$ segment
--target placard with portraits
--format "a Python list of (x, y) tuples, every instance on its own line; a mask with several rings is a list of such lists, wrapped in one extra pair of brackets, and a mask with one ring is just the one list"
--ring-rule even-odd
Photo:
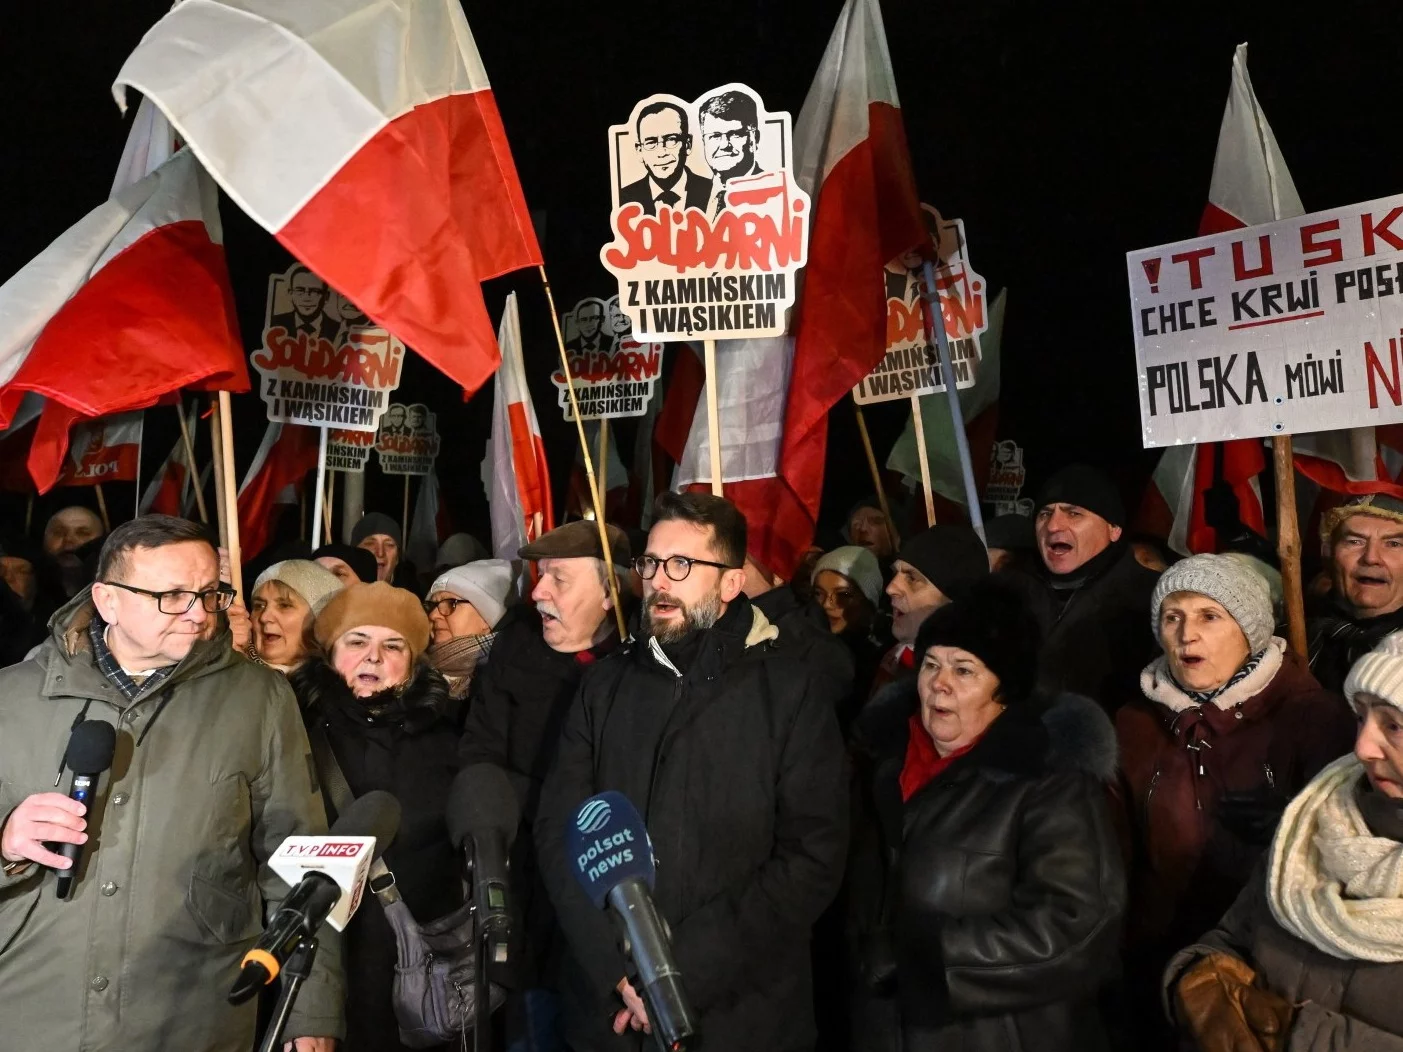
[(391, 403), (385, 413), (376, 438), (375, 449), (382, 473), (394, 475), (428, 475), (441, 446), (435, 416), (423, 403), (409, 404)]
[[(619, 307), (618, 296), (606, 300), (594, 297), (583, 298), (562, 319), (562, 329), (570, 372), (582, 421), (646, 415), (661, 374), (663, 345), (659, 342), (639, 343), (632, 338), (631, 320)], [(564, 374), (557, 368), (551, 376), (565, 420), (573, 423), (574, 415)]]

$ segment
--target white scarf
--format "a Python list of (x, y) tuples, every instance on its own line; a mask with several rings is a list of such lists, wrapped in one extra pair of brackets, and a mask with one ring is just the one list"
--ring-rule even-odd
[(1326, 766), (1286, 808), (1271, 848), (1267, 893), (1272, 915), (1285, 929), (1325, 953), (1341, 959), (1389, 963), (1403, 962), (1403, 843), (1372, 835), (1359, 809), (1355, 795), (1365, 771), (1352, 753)]

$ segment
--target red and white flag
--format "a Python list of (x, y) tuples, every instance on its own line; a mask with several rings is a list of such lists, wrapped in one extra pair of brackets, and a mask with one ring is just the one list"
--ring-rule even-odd
[(428, 473), (420, 479), (406, 543), (406, 556), (421, 573), (434, 570), (438, 550), (442, 541), (450, 532), (446, 509), (442, 506), (439, 482), (435, 470), (431, 467)]
[(471, 393), (494, 372), (500, 357), (478, 283), (543, 261), (492, 92), (459, 0), (320, 0), (311, 4), (281, 0), (184, 0), (154, 26), (125, 63), (113, 87), (120, 104), (129, 85), (153, 99), (230, 197), (324, 280)]
[(223, 249), (215, 186), (188, 149), (163, 159), (159, 136), (170, 132), (152, 107), (134, 125), (113, 196), (62, 235), (0, 288), (0, 426), (8, 425), (25, 394), (32, 391), (48, 399), (28, 456), (29, 470), (41, 493), (53, 487), (63, 466), (70, 425), (82, 417), (94, 418), (148, 406), (183, 387), (248, 390), (249, 382), (235, 317)]
[(240, 544), (247, 557), (255, 556), (268, 545), (276, 519), (276, 505), (296, 502), (296, 495), (309, 471), (316, 469), (319, 455), (319, 434), (316, 428), (270, 422), (254, 459), (238, 491), (237, 499)]
[(493, 419), (489, 451), (487, 491), (489, 497), (494, 557), (514, 561), (520, 548), (554, 527), (550, 480), (540, 428), (526, 381), (517, 300), (514, 292), (507, 297), (498, 337), (503, 359), (495, 383)]
[[(725, 493), (748, 517), (751, 554), (775, 572), (789, 574), (812, 538), (823, 481), (828, 411), (880, 362), (885, 350), (885, 292), (880, 277), (887, 261), (929, 240), (921, 212), (878, 0), (847, 0), (794, 128), (794, 174), (813, 202), (807, 265), (789, 336), (768, 340), (724, 341), (717, 344), (717, 387)], [(696, 408), (686, 453), (673, 482), (682, 485), (710, 480), (705, 400)]]
[(85, 421), (74, 429), (66, 460), (56, 484), (60, 486), (81, 486), (120, 482), (134, 482), (138, 480), (144, 413), (134, 412), (92, 421)]
[[(203, 489), (211, 470), (211, 464), (207, 462), (198, 482), (193, 484), (194, 478), (187, 455), (184, 441), (178, 438), (173, 448), (150, 480), (139, 502), (138, 514), (156, 513), (179, 517), (187, 517), (191, 508), (195, 503), (195, 484)], [(177, 410), (183, 412), (183, 408), (178, 406)]]

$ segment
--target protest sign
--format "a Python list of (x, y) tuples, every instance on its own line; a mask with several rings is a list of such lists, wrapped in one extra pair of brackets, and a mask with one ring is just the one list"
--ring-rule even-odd
[(327, 444), (326, 469), (354, 473), (363, 473), (372, 449), (376, 448), (378, 437), (376, 432), (341, 429), (329, 429)]
[(790, 115), (766, 110), (757, 93), (734, 82), (709, 91), (693, 102), (660, 93), (637, 102), (627, 122), (608, 129), (613, 194), (612, 241), (600, 251), (603, 264), (618, 280), (620, 306), (632, 321), (634, 338), (642, 343), (700, 339), (715, 340), (783, 335), (795, 296), (795, 277), (806, 261), (810, 199), (794, 179)]
[[(657, 342), (641, 344), (632, 340), (630, 319), (618, 308), (618, 296), (605, 301), (597, 298), (584, 299), (562, 318), (566, 355), (582, 420), (594, 420), (645, 415), (661, 374), (663, 345)], [(566, 422), (575, 420), (563, 372), (556, 370), (551, 376)]]
[(1026, 468), (1024, 462), (1024, 451), (1012, 440), (1004, 440), (994, 444), (991, 449), (991, 469), (983, 497), (984, 503), (992, 505), (995, 515), (1018, 514), (1029, 516), (1033, 515), (1032, 499), (1019, 497), (1026, 479)]
[(406, 405), (396, 403), (389, 405), (379, 429), (375, 446), (381, 470), (386, 474), (403, 475), (428, 475), (441, 445), (436, 428), (436, 416), (421, 404)]
[(373, 325), (353, 303), (329, 289), (325, 281), (300, 264), (294, 264), (284, 273), (270, 276), (262, 347), (251, 356), (270, 421), (375, 432), (392, 392), (398, 387), (405, 351), (403, 343), (383, 329)]
[(1328, 430), (1403, 422), (1403, 379), (1400, 375), (1403, 317), (1403, 195), (1391, 197), (1128, 253), (1127, 257), (1145, 447), (1151, 447)]
[[(930, 344), (924, 320), (920, 254), (912, 252), (890, 262), (884, 272), (887, 295), (887, 339), (884, 358), (853, 390), (854, 400), (861, 405), (941, 392), (945, 389), (936, 346)], [(937, 292), (951, 351), (957, 390), (974, 386), (980, 354), (979, 335), (987, 329), (986, 281), (969, 265), (963, 220), (943, 220), (932, 206), (922, 204), (923, 214), (936, 245), (940, 265), (935, 268)]]

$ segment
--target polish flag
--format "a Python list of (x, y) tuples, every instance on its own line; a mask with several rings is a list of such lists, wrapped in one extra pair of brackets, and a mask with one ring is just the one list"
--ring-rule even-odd
[(249, 382), (233, 308), (214, 185), (187, 149), (170, 155), (159, 139), (170, 131), (153, 106), (135, 121), (112, 197), (62, 235), (0, 288), (0, 426), (7, 426), (25, 394), (31, 391), (48, 399), (28, 456), (29, 470), (41, 493), (53, 487), (63, 467), (69, 428), (77, 419), (101, 417), (148, 406), (183, 387), (247, 391)]
[[(195, 504), (195, 491), (192, 483), (193, 477), (183, 440), (177, 439), (173, 448), (152, 477), (140, 500), (138, 510), (139, 514), (156, 513), (179, 517), (187, 516), (191, 507)], [(207, 462), (198, 483), (202, 490), (210, 474), (211, 464)], [(184, 408), (177, 407), (182, 413)]]
[(514, 561), (520, 548), (554, 527), (550, 478), (540, 429), (526, 381), (517, 300), (514, 292), (508, 295), (498, 335), (502, 356), (495, 386), (493, 420), (489, 451), (490, 479), (488, 486), (494, 557)]
[(120, 71), (113, 89), (121, 105), (128, 85), (152, 98), (229, 196), (315, 273), (471, 393), (494, 372), (500, 358), (479, 283), (542, 260), (499, 113), (459, 0), (325, 0), (301, 4), (282, 0), (183, 0), (150, 30)]
[(319, 452), (319, 434), (316, 428), (271, 422), (237, 494), (239, 533), (242, 550), (249, 556), (256, 556), (268, 545), (277, 516), (276, 505), (296, 502), (296, 495), (308, 472), (317, 468)]
[(436, 472), (432, 467), (428, 474), (422, 478), (418, 489), (406, 542), (406, 556), (418, 570), (426, 572), (434, 569), (439, 546), (450, 531), (446, 511), (441, 502), (440, 487)]
[[(828, 411), (882, 360), (885, 348), (885, 292), (880, 277), (886, 262), (928, 240), (916, 189), (878, 0), (846, 0), (794, 129), (795, 176), (813, 202), (808, 259), (799, 303), (792, 318), (793, 335), (769, 340), (723, 341), (716, 346), (724, 492), (748, 517), (751, 555), (774, 572), (789, 576), (813, 536), (823, 481)], [(696, 409), (685, 456), (674, 481), (678, 486), (710, 479), (705, 400)]]
[(143, 412), (132, 412), (94, 421), (85, 421), (74, 429), (66, 461), (56, 483), (60, 486), (79, 486), (98, 485), (115, 482), (136, 482), (139, 474), (141, 444), (143, 429)]

